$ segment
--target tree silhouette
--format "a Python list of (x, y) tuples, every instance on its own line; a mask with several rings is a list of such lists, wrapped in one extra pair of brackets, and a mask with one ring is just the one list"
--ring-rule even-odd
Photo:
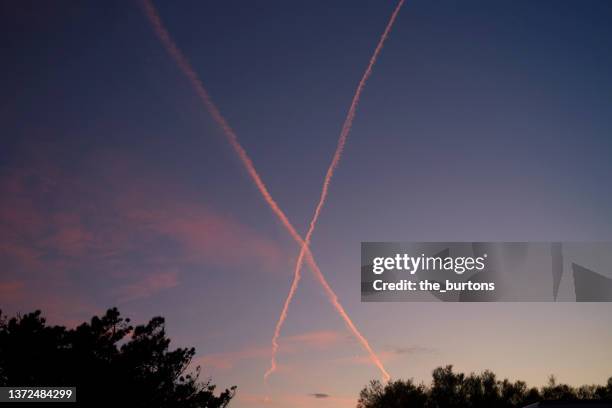
[[(200, 367), (192, 371), (187, 371), (195, 352), (194, 348), (169, 349), (170, 339), (166, 336), (163, 317), (154, 317), (146, 325), (130, 326), (130, 320), (122, 318), (117, 308), (112, 308), (100, 317), (94, 316), (89, 323), (84, 323), (73, 329), (60, 326), (48, 326), (40, 311), (8, 319), (0, 313), (0, 386), (76, 386), (78, 406), (116, 406), (158, 408), (217, 408), (226, 407), (234, 395), (236, 387), (225, 390), (218, 395), (213, 394), (216, 387), (210, 381), (199, 381)], [(74, 402), (66, 405), (74, 407)]]
[(427, 394), (424, 385), (416, 385), (410, 380), (405, 381), (400, 380), (389, 382), (384, 388), (379, 381), (372, 381), (368, 387), (364, 388), (361, 392), (357, 408), (382, 407), (394, 408), (399, 407), (420, 407), (424, 406), (427, 400)]
[(540, 389), (536, 388), (529, 388), (525, 382), (521, 381), (512, 382), (506, 379), (498, 380), (493, 372), (486, 370), (479, 374), (472, 373), (468, 375), (454, 372), (452, 365), (433, 369), (431, 386), (427, 386), (423, 384), (415, 385), (412, 380), (403, 381), (399, 380), (390, 382), (384, 386), (378, 381), (373, 381), (361, 390), (357, 408), (452, 408), (457, 407), (480, 408), (519, 408), (543, 400), (612, 400), (612, 376), (605, 385), (585, 385), (575, 388), (565, 384), (557, 384), (554, 375), (550, 377), (548, 384)]

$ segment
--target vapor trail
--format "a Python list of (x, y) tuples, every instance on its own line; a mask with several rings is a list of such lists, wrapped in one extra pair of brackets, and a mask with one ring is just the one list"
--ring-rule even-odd
[[(360, 98), (361, 94), (372, 71), (377, 59), (392, 28), (399, 12), (405, 0), (399, 0), (371, 57), (367, 67), (357, 87), (341, 130), (336, 149), (325, 176), (319, 200), (312, 218), (294, 270), (294, 277), (288, 294), (277, 322), (272, 340), (272, 355), (270, 367), (263, 376), (265, 380), (276, 370), (277, 366), (276, 357), (279, 346), (278, 341), (282, 327), (287, 317), (288, 309), (297, 289), (301, 276), (301, 270), (305, 254), (309, 247), (312, 235), (321, 212), (327, 197), (330, 183), (336, 169), (339, 164), (348, 136), (350, 132)], [(386, 374), (384, 379), (388, 380), (388, 374)]]
[(208, 111), (220, 127), (264, 199), (295, 241), (303, 248), (305, 247), (305, 257), (315, 276), (323, 287), (331, 303), (343, 319), (346, 325), (362, 346), (368, 353), (372, 361), (379, 369), (387, 381), (390, 377), (382, 363), (367, 341), (354, 324), (342, 306), (333, 290), (329, 285), (318, 266), (308, 246), (292, 225), (287, 217), (272, 197), (245, 150), (239, 142), (236, 134), (216, 106), (186, 57), (174, 42), (164, 25), (155, 7), (150, 0), (141, 0), (145, 14), (148, 18), (156, 34), (169, 54), (189, 80)]

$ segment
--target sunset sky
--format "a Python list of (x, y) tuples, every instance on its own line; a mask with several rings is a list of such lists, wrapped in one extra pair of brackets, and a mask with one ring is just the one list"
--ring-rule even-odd
[[(354, 407), (360, 388), (381, 375), (333, 309), (307, 265), (280, 339), (279, 368), (264, 385), (263, 375), (269, 366), (271, 336), (290, 284), (299, 248), (269, 209), (191, 85), (158, 40), (138, 2), (0, 1), (2, 63), (0, 117), (0, 308), (8, 315), (42, 309), (50, 322), (72, 326), (114, 305), (138, 323), (162, 314), (174, 346), (194, 346), (204, 374), (220, 387), (239, 386), (232, 407)], [(541, 386), (551, 373), (567, 384), (602, 383), (612, 375), (612, 303), (360, 303), (360, 241), (612, 241), (612, 27), (612, 3), (605, 1), (406, 1), (362, 95), (353, 128), (312, 241), (312, 253), (346, 310), (380, 357), (392, 377), (429, 381), (433, 368), (448, 363), (465, 372), (491, 369), (499, 375)], [(234, 130), (275, 199), (301, 234), (306, 232), (353, 93), (397, 2), (391, 1), (224, 1), (155, 2), (162, 20)]]

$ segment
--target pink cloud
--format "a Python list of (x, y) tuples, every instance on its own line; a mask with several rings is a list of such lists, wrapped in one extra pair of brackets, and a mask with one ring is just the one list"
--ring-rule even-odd
[(246, 360), (268, 358), (270, 354), (269, 347), (248, 347), (241, 350), (228, 352), (208, 354), (194, 359), (193, 364), (205, 367), (211, 367), (225, 370), (233, 368), (239, 361)]
[(10, 302), (22, 298), (23, 295), (24, 283), (20, 281), (8, 281), (6, 282), (0, 282), (0, 298), (5, 302)]
[(309, 347), (320, 349), (325, 349), (351, 340), (345, 333), (337, 331), (312, 331), (296, 335), (288, 336), (281, 340), (281, 348), (284, 347), (294, 348)]
[[(231, 268), (253, 267), (261, 271), (276, 270), (287, 261), (278, 244), (273, 240), (203, 201), (198, 194), (175, 180), (154, 172), (151, 168), (129, 157), (103, 153), (83, 160), (91, 165), (79, 173), (66, 171), (38, 154), (32, 154), (0, 173), (0, 261), (3, 274), (9, 281), (24, 278), (32, 282), (54, 282), (45, 286), (44, 291), (60, 296), (70, 290), (74, 274), (90, 273), (109, 278), (99, 280), (106, 286), (72, 287), (73, 293), (87, 290), (104, 291), (117, 300), (124, 301), (151, 296), (179, 285), (178, 272), (192, 265)], [(32, 288), (25, 294), (34, 302), (42, 296)]]
[(74, 294), (70, 296), (66, 296), (60, 293), (54, 293), (50, 291), (42, 291), (40, 287), (46, 287), (45, 282), (32, 284), (29, 284), (23, 281), (6, 281), (0, 283), (0, 299), (3, 301), (1, 307), (11, 306), (9, 310), (2, 310), (4, 314), (12, 316), (18, 313), (24, 314), (37, 310), (42, 310), (44, 318), (52, 325), (58, 324), (70, 327), (74, 327), (96, 314), (101, 314), (103, 310), (92, 305), (89, 300), (78, 294)]
[[(229, 215), (214, 210), (204, 202), (195, 199), (191, 193), (172, 180), (147, 172), (146, 176), (139, 176), (139, 166), (130, 164), (131, 160), (114, 157), (97, 176), (100, 183), (94, 183), (87, 177), (62, 172), (52, 165), (44, 161), (26, 168), (15, 168), (0, 176), (0, 194), (4, 198), (0, 204), (0, 230), (5, 258), (12, 254), (21, 259), (38, 254), (51, 251), (62, 257), (90, 257), (94, 255), (119, 255), (141, 243), (150, 243), (156, 238), (168, 238), (178, 243), (179, 253), (168, 255), (169, 260), (177, 262), (200, 262), (226, 266), (241, 266), (259, 264), (263, 269), (276, 267), (284, 258), (280, 249), (275, 242), (235, 220)], [(97, 221), (96, 227), (86, 224), (85, 219)], [(150, 179), (157, 181), (151, 185)]]
[(170, 271), (168, 272), (159, 272), (147, 275), (142, 279), (136, 282), (120, 286), (116, 291), (120, 303), (122, 303), (137, 299), (148, 297), (161, 291), (176, 287), (179, 283), (177, 271)]
[[(279, 352), (282, 354), (292, 354), (304, 352), (314, 349), (319, 350), (330, 348), (352, 340), (344, 333), (333, 331), (312, 331), (286, 337), (281, 339), (281, 344)], [(225, 370), (233, 368), (239, 361), (249, 360), (270, 359), (271, 351), (269, 346), (249, 346), (240, 350), (220, 353), (210, 354), (198, 357), (194, 360), (194, 364), (219, 369)], [(280, 369), (288, 370), (287, 366)]]
[(222, 266), (243, 267), (258, 263), (262, 269), (267, 270), (278, 267), (283, 258), (282, 254), (278, 245), (228, 216), (216, 213), (202, 205), (191, 203), (162, 202), (138, 208), (126, 208), (124, 214), (130, 224), (148, 233), (171, 238), (180, 245), (180, 257), (183, 262), (206, 263)]

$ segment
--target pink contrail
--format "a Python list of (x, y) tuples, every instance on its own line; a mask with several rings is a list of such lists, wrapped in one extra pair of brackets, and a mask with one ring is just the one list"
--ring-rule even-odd
[[(354, 95), (342, 128), (334, 155), (325, 176), (319, 201), (317, 205), (298, 258), (295, 267), (293, 280), (278, 321), (276, 325), (272, 341), (272, 355), (270, 367), (264, 375), (265, 381), (276, 370), (277, 366), (276, 357), (279, 346), (278, 341), (282, 327), (286, 319), (289, 306), (294, 296), (301, 278), (301, 270), (305, 254), (309, 247), (311, 238), (322, 209), (327, 198), (330, 182), (339, 163), (349, 134), (352, 126), (356, 111), (362, 92), (371, 73), (378, 57), (391, 30), (398, 14), (405, 0), (399, 0), (379, 41), (364, 73), (358, 85)], [(389, 379), (387, 373), (386, 380)]]
[(293, 238), (302, 248), (306, 247), (305, 252), (306, 260), (328, 296), (331, 303), (343, 319), (346, 325), (362, 346), (368, 353), (372, 361), (379, 369), (387, 381), (390, 377), (382, 363), (365, 338), (356, 327), (342, 306), (333, 290), (329, 285), (315, 261), (313, 256), (307, 244), (297, 232), (281, 209), (272, 197), (255, 168), (250, 158), (238, 140), (237, 136), (229, 124), (223, 116), (204, 87), (201, 81), (189, 62), (175, 43), (164, 26), (156, 9), (150, 0), (141, 0), (143, 9), (151, 24), (156, 34), (170, 55), (189, 80), (208, 111), (220, 127), (241, 161), (253, 181), (267, 203)]

